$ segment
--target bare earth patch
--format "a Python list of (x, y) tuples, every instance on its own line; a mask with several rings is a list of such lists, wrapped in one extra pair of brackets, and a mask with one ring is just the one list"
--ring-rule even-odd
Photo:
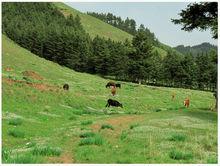
[(137, 123), (144, 120), (143, 115), (142, 116), (140, 115), (122, 115), (124, 116), (115, 117), (111, 117), (108, 119), (104, 121), (102, 121), (98, 123), (91, 125), (92, 130), (95, 132), (99, 131), (101, 127), (102, 124), (109, 124), (113, 126), (114, 128), (114, 130), (109, 130), (108, 133), (117, 137), (121, 132), (121, 131), (125, 129), (125, 128), (128, 129), (129, 125), (135, 123)]
[(37, 72), (31, 71), (25, 71), (21, 73), (23, 74), (23, 76), (31, 77), (33, 79), (39, 80), (43, 80), (43, 77), (36, 73)]
[(57, 157), (49, 157), (49, 163), (58, 163), (69, 164), (74, 163), (72, 156), (73, 155), (69, 152), (64, 152), (66, 153), (61, 154), (61, 156)]
[(27, 85), (36, 89), (44, 91), (49, 91), (47, 90), (52, 91), (56, 91), (60, 89), (59, 87), (45, 84), (41, 83), (31, 83), (21, 80), (15, 80), (7, 78), (3, 78), (3, 82), (5, 82), (9, 84), (10, 85), (12, 85), (14, 83), (21, 83)]
[(9, 67), (7, 67), (6, 66), (5, 71), (9, 72), (14, 70), (13, 69)]

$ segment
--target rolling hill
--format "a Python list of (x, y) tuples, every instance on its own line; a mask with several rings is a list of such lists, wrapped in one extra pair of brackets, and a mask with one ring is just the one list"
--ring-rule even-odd
[[(132, 35), (128, 34), (128, 33), (117, 28), (98, 19), (87, 14), (81, 12), (63, 3), (61, 3), (55, 2), (54, 5), (66, 16), (71, 14), (74, 16), (79, 15), (81, 19), (81, 22), (84, 28), (89, 35), (93, 38), (98, 35), (107, 39), (110, 38), (115, 41), (120, 41), (122, 42), (126, 40), (126, 39), (131, 40), (132, 40)], [(181, 53), (171, 47), (166, 45), (162, 43), (160, 43), (160, 47), (155, 47), (154, 45), (154, 51), (156, 51), (157, 50), (160, 56), (161, 55), (163, 57), (167, 55), (167, 51), (171, 50), (176, 52), (177, 54), (181, 54)]]
[(203, 43), (198, 45), (192, 46), (188, 46), (180, 45), (173, 48), (175, 49), (183, 54), (185, 54), (192, 53), (195, 57), (198, 54), (204, 53), (208, 52), (207, 53), (212, 50), (215, 50), (217, 53), (217, 46), (213, 45), (209, 43)]
[[(2, 159), (3, 163), (217, 163), (217, 113), (209, 110), (214, 107), (215, 101), (212, 93), (185, 89), (154, 87), (141, 85), (125, 82), (121, 82), (122, 88), (117, 90), (117, 95), (112, 97), (110, 93), (110, 89), (104, 87), (108, 81), (98, 76), (89, 74), (76, 72), (52, 62), (39, 57), (19, 46), (3, 35), (2, 40), (2, 144)], [(113, 98), (123, 103), (123, 108), (105, 108), (106, 102), (108, 98)], [(189, 95), (191, 103), (189, 108), (184, 108), (182, 102)], [(70, 85), (70, 91), (63, 91), (62, 86), (65, 82)], [(175, 100), (171, 100), (171, 93), (177, 94)]]

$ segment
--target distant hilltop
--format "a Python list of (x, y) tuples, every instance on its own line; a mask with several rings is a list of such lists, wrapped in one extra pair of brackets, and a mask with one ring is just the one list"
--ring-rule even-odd
[(179, 45), (173, 48), (175, 49), (183, 54), (193, 53), (191, 54), (196, 55), (202, 53), (211, 52), (209, 51), (213, 50), (217, 51), (217, 46), (215, 45), (213, 45), (207, 42), (204, 42), (204, 43), (197, 45), (193, 46), (189, 46)]

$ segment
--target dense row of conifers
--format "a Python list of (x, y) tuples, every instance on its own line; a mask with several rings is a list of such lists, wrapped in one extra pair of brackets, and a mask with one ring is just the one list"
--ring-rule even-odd
[(217, 82), (217, 53), (214, 51), (196, 56), (188, 55), (182, 56), (173, 51), (169, 51), (167, 56), (161, 57), (159, 52), (153, 50), (154, 40), (146, 32), (146, 28), (140, 27), (136, 32), (131, 43), (128, 39), (124, 42), (116, 42), (109, 39), (105, 39), (98, 36), (93, 39), (86, 33), (81, 24), (79, 16), (74, 17), (70, 15), (66, 17), (55, 7), (53, 3), (28, 3), (4, 2), (2, 5), (2, 23), (3, 33), (20, 45), (41, 57), (55, 62), (68, 67), (77, 71), (95, 74), (99, 74), (103, 76), (114, 76), (119, 80), (147, 83), (146, 81), (155, 85), (162, 84), (166, 84), (172, 86), (186, 87), (193, 88), (215, 87)]

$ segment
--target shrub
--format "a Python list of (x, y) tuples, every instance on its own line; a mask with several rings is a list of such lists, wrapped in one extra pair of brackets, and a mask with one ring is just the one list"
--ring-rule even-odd
[(109, 124), (102, 124), (101, 129), (109, 129), (114, 130), (113, 126)]
[(83, 121), (82, 120), (81, 125), (88, 125), (94, 123), (90, 120), (86, 120), (88, 121)]
[(139, 126), (138, 122), (137, 124), (132, 124), (130, 125), (130, 129), (132, 129)]
[(188, 160), (193, 158), (193, 156), (192, 152), (186, 152), (184, 153), (175, 149), (174, 148), (171, 152), (170, 150), (169, 157), (175, 160), (182, 160), (180, 159), (184, 160)]
[(20, 131), (21, 130), (11, 129), (13, 130), (9, 130), (8, 135), (18, 138), (24, 138), (24, 134), (25, 136), (24, 132)]
[(172, 135), (169, 139), (169, 141), (185, 141), (186, 137), (186, 135), (178, 133), (174, 133), (176, 134), (172, 134)]
[(95, 133), (91, 132), (88, 132), (80, 134), (81, 139), (82, 138), (93, 137), (95, 136)]
[(34, 155), (49, 156), (59, 156), (61, 154), (61, 150), (60, 148), (56, 148), (48, 146), (44, 146), (40, 147), (36, 147), (32, 150), (32, 154)]
[(94, 137), (90, 137), (84, 138), (80, 141), (79, 145), (81, 146), (86, 145), (103, 145), (104, 141), (104, 139), (99, 135), (95, 135)]
[(12, 125), (17, 126), (22, 124), (22, 120), (19, 118), (15, 118), (17, 119), (10, 119), (8, 123), (10, 125)]

